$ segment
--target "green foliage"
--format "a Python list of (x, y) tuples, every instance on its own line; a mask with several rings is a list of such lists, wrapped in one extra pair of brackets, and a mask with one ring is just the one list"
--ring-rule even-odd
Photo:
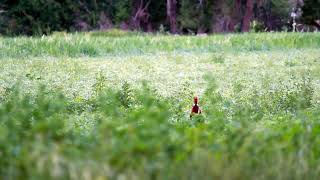
[(110, 1), (99, 2), (90, 0), (80, 1), (74, 1), (68, 0), (64, 1), (56, 0), (23, 0), (19, 1), (4, 1), (4, 11), (1, 15), (9, 21), (8, 23), (0, 23), (0, 33), (11, 35), (18, 35), (22, 34), (33, 35), (39, 35), (48, 34), (55, 31), (72, 31), (82, 29), (88, 30), (92, 27), (97, 27), (101, 12), (104, 12), (107, 16), (111, 16), (112, 5)]
[[(122, 27), (126, 29), (140, 29), (146, 31), (155, 31), (159, 30), (162, 24), (165, 31), (170, 29), (167, 16), (166, 1), (142, 1), (143, 7), (148, 5), (144, 13), (139, 15), (143, 19), (138, 28), (130, 22), (136, 14), (136, 7), (138, 1), (122, 0), (108, 0), (104, 1), (90, 0), (73, 1), (71, 0), (21, 0), (17, 1), (7, 0), (3, 0), (0, 4), (0, 34), (12, 36), (17, 35), (47, 35), (57, 31), (62, 31), (73, 32), (77, 31), (104, 30), (114, 27)], [(181, 33), (205, 33), (213, 31), (214, 26), (222, 26), (217, 28), (218, 31), (234, 31), (240, 28), (246, 9), (246, 1), (239, 1), (239, 12), (234, 12), (235, 2), (230, 0), (226, 1), (194, 0), (181, 0), (177, 2), (177, 17), (178, 27)], [(286, 27), (290, 19), (289, 15), (294, 3), (287, 0), (262, 0), (253, 2), (254, 12), (250, 19), (255, 19), (262, 23), (270, 30), (281, 30)], [(315, 0), (306, 0), (303, 9), (303, 21), (309, 24), (315, 24), (314, 20), (319, 17), (319, 1)]]
[(282, 30), (285, 26), (286, 28), (286, 23), (291, 20), (290, 14), (293, 7), (288, 0), (263, 0), (265, 1), (260, 1), (260, 4), (256, 7), (255, 11), (256, 17), (258, 20), (258, 22), (263, 22), (263, 25), (270, 30)]
[(128, 0), (124, 0), (120, 1), (115, 0), (114, 3), (114, 22), (118, 24), (125, 21), (129, 20), (130, 16), (132, 12), (132, 1)]
[[(151, 1), (150, 5), (149, 5), (148, 9), (150, 16), (149, 18), (155, 30), (160, 31), (161, 31), (160, 29), (161, 25), (167, 24), (167, 18), (166, 1)], [(166, 27), (167, 31), (169, 28), (168, 24)]]
[(94, 91), (95, 95), (99, 95), (106, 87), (106, 78), (102, 73), (101, 71), (100, 73), (96, 74), (96, 81), (94, 85), (93, 86)]
[(270, 0), (269, 4), (271, 12), (273, 16), (276, 16), (286, 19), (289, 17), (291, 9), (290, 8), (289, 2), (285, 0)]
[(120, 96), (120, 101), (123, 107), (124, 106), (125, 108), (129, 108), (133, 106), (134, 104), (134, 96), (132, 88), (131, 88), (129, 83), (128, 82), (124, 82), (121, 89)]
[[(319, 37), (317, 33), (298, 34), (294, 33), (266, 33), (200, 37), (151, 35), (142, 35), (114, 30), (110, 32), (97, 32), (72, 34), (58, 33), (40, 38), (0, 38), (1, 53), (0, 72), (0, 179), (187, 179), (318, 179), (320, 159), (319, 144), (320, 93), (316, 90), (320, 87)], [(195, 95), (199, 96), (199, 101), (203, 114), (189, 118), (192, 100)], [(93, 48), (97, 54), (84, 54), (79, 49)]]
[(250, 31), (253, 32), (263, 32), (265, 28), (264, 28), (263, 24), (255, 20), (251, 22), (250, 25)]
[(0, 27), (0, 32), (5, 30), (10, 33), (19, 34), (45, 34), (49, 33), (53, 31), (62, 31), (66, 29), (71, 25), (73, 17), (69, 16), (72, 11), (78, 9), (77, 4), (67, 1), (62, 4), (61, 2), (57, 1), (45, 1), (33, 0), (29, 1), (23, 0), (24, 1), (11, 2), (6, 2), (10, 8), (5, 14), (9, 19), (9, 23), (2, 25), (5, 27)]
[[(222, 177), (227, 172), (231, 178), (242, 177), (249, 179), (254, 178), (258, 175), (266, 177), (285, 177), (290, 178), (307, 177), (314, 180), (319, 174), (311, 169), (318, 167), (318, 139), (317, 133), (319, 129), (317, 118), (320, 112), (316, 109), (305, 110), (301, 108), (296, 109), (297, 115), (289, 114), (285, 106), (281, 111), (273, 111), (273, 116), (264, 115), (255, 122), (247, 118), (261, 112), (251, 109), (250, 104), (254, 101), (268, 101), (259, 98), (245, 101), (248, 103), (235, 106), (224, 107), (230, 100), (223, 97), (217, 93), (217, 86), (213, 80), (209, 80), (210, 84), (203, 98), (205, 102), (204, 116), (197, 116), (192, 119), (174, 123), (167, 121), (175, 115), (170, 105), (172, 102), (153, 93), (146, 87), (131, 93), (135, 100), (135, 105), (129, 108), (117, 94), (124, 94), (129, 85), (124, 84), (123, 90), (117, 91), (106, 89), (96, 98), (91, 101), (92, 105), (84, 110), (94, 115), (94, 124), (87, 134), (79, 134), (79, 127), (73, 119), (79, 118), (78, 112), (68, 108), (72, 99), (66, 98), (60, 93), (49, 92), (43, 88), (39, 89), (34, 96), (23, 95), (16, 88), (0, 105), (1, 131), (1, 147), (0, 174), (2, 178), (38, 177), (51, 179), (60, 178), (82, 177), (86, 171), (92, 178), (105, 177), (116, 178), (122, 176), (128, 177), (133, 175), (137, 177), (168, 179), (183, 177), (189, 174), (196, 178)], [(292, 159), (299, 155), (302, 162), (292, 164)], [(297, 95), (292, 94), (298, 103), (304, 103), (304, 99), (299, 99)], [(301, 170), (302, 164), (308, 164), (310, 168)], [(231, 111), (235, 112), (232, 116), (228, 117)], [(301, 147), (309, 147), (301, 152)], [(278, 168), (284, 171), (273, 171)], [(84, 165), (88, 163), (93, 164), (89, 166)], [(100, 167), (109, 167), (107, 170)]]
[(207, 31), (211, 29), (210, 24), (211, 26), (212, 16), (212, 5), (213, 5), (211, 1), (204, 0), (200, 1), (188, 0), (181, 0), (181, 6), (179, 10), (180, 12), (178, 19), (182, 27), (188, 30), (195, 32), (199, 29), (207, 30)]
[(302, 7), (303, 15), (303, 19), (306, 23), (311, 24), (312, 22), (312, 21), (320, 19), (320, 8), (319, 10), (320, 5), (320, 1), (318, 0), (305, 0), (304, 2), (304, 6)]

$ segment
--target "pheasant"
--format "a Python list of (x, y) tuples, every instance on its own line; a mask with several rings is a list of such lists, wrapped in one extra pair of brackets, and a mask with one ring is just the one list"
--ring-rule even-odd
[(193, 115), (197, 114), (201, 114), (202, 110), (201, 112), (201, 109), (198, 104), (198, 97), (194, 97), (194, 103), (191, 110), (190, 118), (192, 118)]

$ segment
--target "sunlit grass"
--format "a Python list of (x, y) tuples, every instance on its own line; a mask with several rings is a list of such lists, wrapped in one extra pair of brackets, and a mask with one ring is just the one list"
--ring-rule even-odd
[(274, 33), (270, 34), (266, 33), (259, 34), (221, 35), (217, 35), (204, 37), (184, 36), (149, 35), (137, 35), (130, 33), (126, 34), (122, 32), (114, 31), (110, 33), (97, 32), (87, 33), (79, 33), (73, 34), (57, 33), (50, 36), (34, 37), (0, 38), (0, 58), (13, 57), (21, 58), (24, 57), (44, 57), (48, 56), (61, 57), (81, 57), (85, 56), (92, 57), (96, 57), (110, 55), (137, 54), (167, 52), (174, 52), (178, 53), (187, 52), (194, 52), (205, 53), (225, 51), (233, 51), (237, 52), (250, 51), (257, 51), (280, 50), (291, 49), (316, 48), (320, 48), (320, 37), (319, 33), (294, 34), (292, 33)]

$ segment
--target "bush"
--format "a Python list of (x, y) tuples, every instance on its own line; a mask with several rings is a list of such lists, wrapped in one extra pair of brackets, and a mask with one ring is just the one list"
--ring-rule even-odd
[(263, 24), (258, 21), (255, 20), (250, 23), (250, 28), (251, 30), (249, 31), (254, 32), (264, 32), (265, 28), (264, 28)]
[[(280, 89), (278, 93), (282, 96), (257, 96), (253, 99), (249, 98), (245, 99), (243, 103), (233, 104), (232, 100), (220, 95), (214, 80), (209, 78), (209, 84), (203, 96), (203, 116), (197, 116), (191, 120), (186, 116), (176, 116), (177, 113), (184, 114), (175, 103), (185, 103), (159, 96), (148, 85), (143, 85), (141, 89), (135, 89), (125, 82), (120, 90), (110, 89), (101, 84), (103, 76), (98, 74), (97, 78), (96, 95), (87, 101), (64, 97), (61, 92), (54, 92), (43, 87), (38, 90), (34, 95), (20, 93), (18, 86), (11, 89), (0, 103), (0, 177), (7, 179), (18, 178), (77, 179), (85, 177), (97, 178), (102, 177), (114, 179), (135, 177), (141, 179), (178, 179), (188, 177), (196, 179), (210, 179), (214, 177), (222, 179), (239, 178), (247, 179), (264, 178), (282, 178), (287, 179), (307, 177), (309, 179), (315, 179), (319, 176), (319, 172), (313, 170), (319, 167), (318, 135), (320, 127), (317, 122), (320, 112), (309, 105), (309, 99), (312, 94), (308, 78), (304, 80), (304, 85), (291, 89), (290, 95), (294, 101), (288, 104), (302, 104), (294, 107), (295, 111), (290, 113), (292, 106), (284, 106), (280, 109), (274, 110), (268, 108), (268, 104), (260, 103), (260, 108), (252, 108), (255, 103), (273, 100), (275, 103), (287, 93), (287, 89)], [(260, 111), (264, 109), (270, 109), (270, 113)], [(170, 121), (176, 117), (186, 119)], [(82, 107), (81, 111), (74, 107)]]
[[(105, 16), (110, 16), (112, 11), (112, 5), (110, 1), (104, 2), (89, 1), (77, 2), (69, 0), (64, 1), (58, 0), (23, 0), (19, 1), (5, 1), (3, 5), (4, 12), (0, 14), (0, 19), (6, 19), (8, 23), (0, 23), (0, 34), (17, 35), (23, 34), (32, 35), (38, 35), (49, 34), (55, 31), (61, 31), (90, 30), (99, 26), (99, 22), (102, 18), (101, 13)], [(110, 14), (105, 14), (105, 12), (110, 12)]]

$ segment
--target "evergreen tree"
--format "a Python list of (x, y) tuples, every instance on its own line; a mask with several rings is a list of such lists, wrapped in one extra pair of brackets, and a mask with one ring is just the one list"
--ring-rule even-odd
[(207, 0), (180, 0), (180, 6), (179, 13), (180, 11), (179, 18), (179, 22), (182, 28), (186, 30), (190, 30), (196, 32), (196, 31), (201, 33), (207, 31), (211, 29), (211, 25), (213, 12), (213, 1)]
[(113, 0), (113, 20), (115, 24), (119, 24), (125, 21), (128, 21), (130, 17), (132, 9), (131, 0)]
[(320, 23), (316, 20), (320, 20), (320, 0), (305, 0), (304, 5), (302, 9), (303, 13), (303, 19), (305, 23), (316, 26), (320, 31)]

